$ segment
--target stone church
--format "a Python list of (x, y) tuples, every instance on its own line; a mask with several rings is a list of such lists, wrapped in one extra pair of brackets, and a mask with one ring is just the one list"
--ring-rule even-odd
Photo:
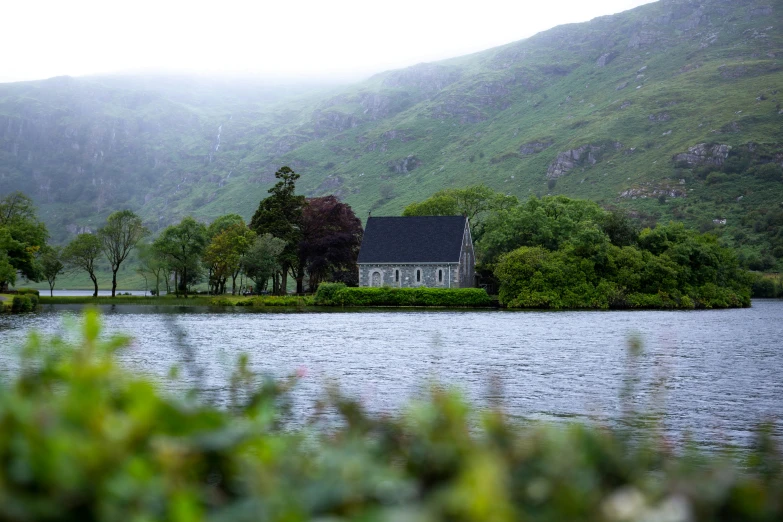
[(462, 216), (423, 216), (419, 217), (368, 217), (358, 258), (359, 274), (359, 286), (370, 286), (454, 288), (474, 287), (475, 258), (471, 234), (467, 218)]

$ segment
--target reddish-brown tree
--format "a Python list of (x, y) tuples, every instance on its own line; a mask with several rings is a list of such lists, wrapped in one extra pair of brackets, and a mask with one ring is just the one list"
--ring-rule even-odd
[(314, 292), (321, 281), (337, 281), (355, 285), (358, 280), (358, 269), (356, 263), (363, 233), (361, 223), (349, 205), (341, 202), (336, 196), (331, 196), (308, 198), (302, 212), (301, 232), (302, 236), (298, 251), (297, 292), (303, 292), (305, 272), (309, 278), (309, 290)]

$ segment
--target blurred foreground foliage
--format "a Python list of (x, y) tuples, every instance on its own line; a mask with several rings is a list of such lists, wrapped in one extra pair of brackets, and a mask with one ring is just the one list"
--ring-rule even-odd
[(475, 413), (454, 393), (434, 390), (426, 400), (412, 404), (402, 413), (391, 417), (367, 415), (359, 404), (330, 392), (323, 402), (340, 414), (338, 427), (294, 430), (286, 426), (286, 394), (295, 381), (258, 380), (242, 358), (232, 379), (231, 407), (224, 410), (162, 394), (155, 385), (118, 367), (114, 353), (128, 344), (128, 338), (101, 340), (99, 319), (93, 311), (85, 315), (82, 340), (77, 346), (32, 335), (23, 352), (19, 369), (0, 386), (0, 520), (236, 521), (373, 520), (404, 521), (686, 521), (690, 520), (777, 521), (783, 518), (783, 458), (766, 431), (760, 430), (756, 446), (742, 464), (692, 451), (678, 457), (645, 428), (603, 428), (579, 425), (518, 427), (497, 410)]

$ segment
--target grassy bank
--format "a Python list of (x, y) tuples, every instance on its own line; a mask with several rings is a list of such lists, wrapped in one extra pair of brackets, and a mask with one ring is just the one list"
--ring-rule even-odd
[(185, 298), (184, 297), (166, 296), (157, 297), (151, 296), (123, 296), (119, 295), (113, 298), (109, 296), (100, 296), (96, 298), (89, 296), (40, 296), (40, 305), (61, 304), (70, 304), (113, 305), (148, 305), (171, 306), (212, 306), (213, 297), (207, 296), (196, 296)]

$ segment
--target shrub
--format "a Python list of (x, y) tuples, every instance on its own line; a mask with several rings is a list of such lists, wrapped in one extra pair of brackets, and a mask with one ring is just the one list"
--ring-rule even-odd
[(321, 290), (321, 286), (315, 296), (314, 302), (318, 305), (365, 306), (422, 306), (445, 307), (485, 307), (491, 305), (491, 299), (485, 290), (476, 288), (447, 289), (422, 287), (410, 288), (375, 287), (338, 287), (339, 283)]
[(11, 311), (14, 313), (21, 313), (33, 311), (35, 307), (29, 295), (15, 295), (12, 300), (12, 304)]
[(16, 294), (19, 295), (34, 295), (39, 296), (40, 294), (39, 290), (30, 288), (18, 288), (20, 289), (16, 289)]
[(337, 293), (342, 289), (346, 288), (345, 283), (321, 283), (318, 288), (315, 294), (315, 304), (329, 306), (341, 304), (335, 300)]

